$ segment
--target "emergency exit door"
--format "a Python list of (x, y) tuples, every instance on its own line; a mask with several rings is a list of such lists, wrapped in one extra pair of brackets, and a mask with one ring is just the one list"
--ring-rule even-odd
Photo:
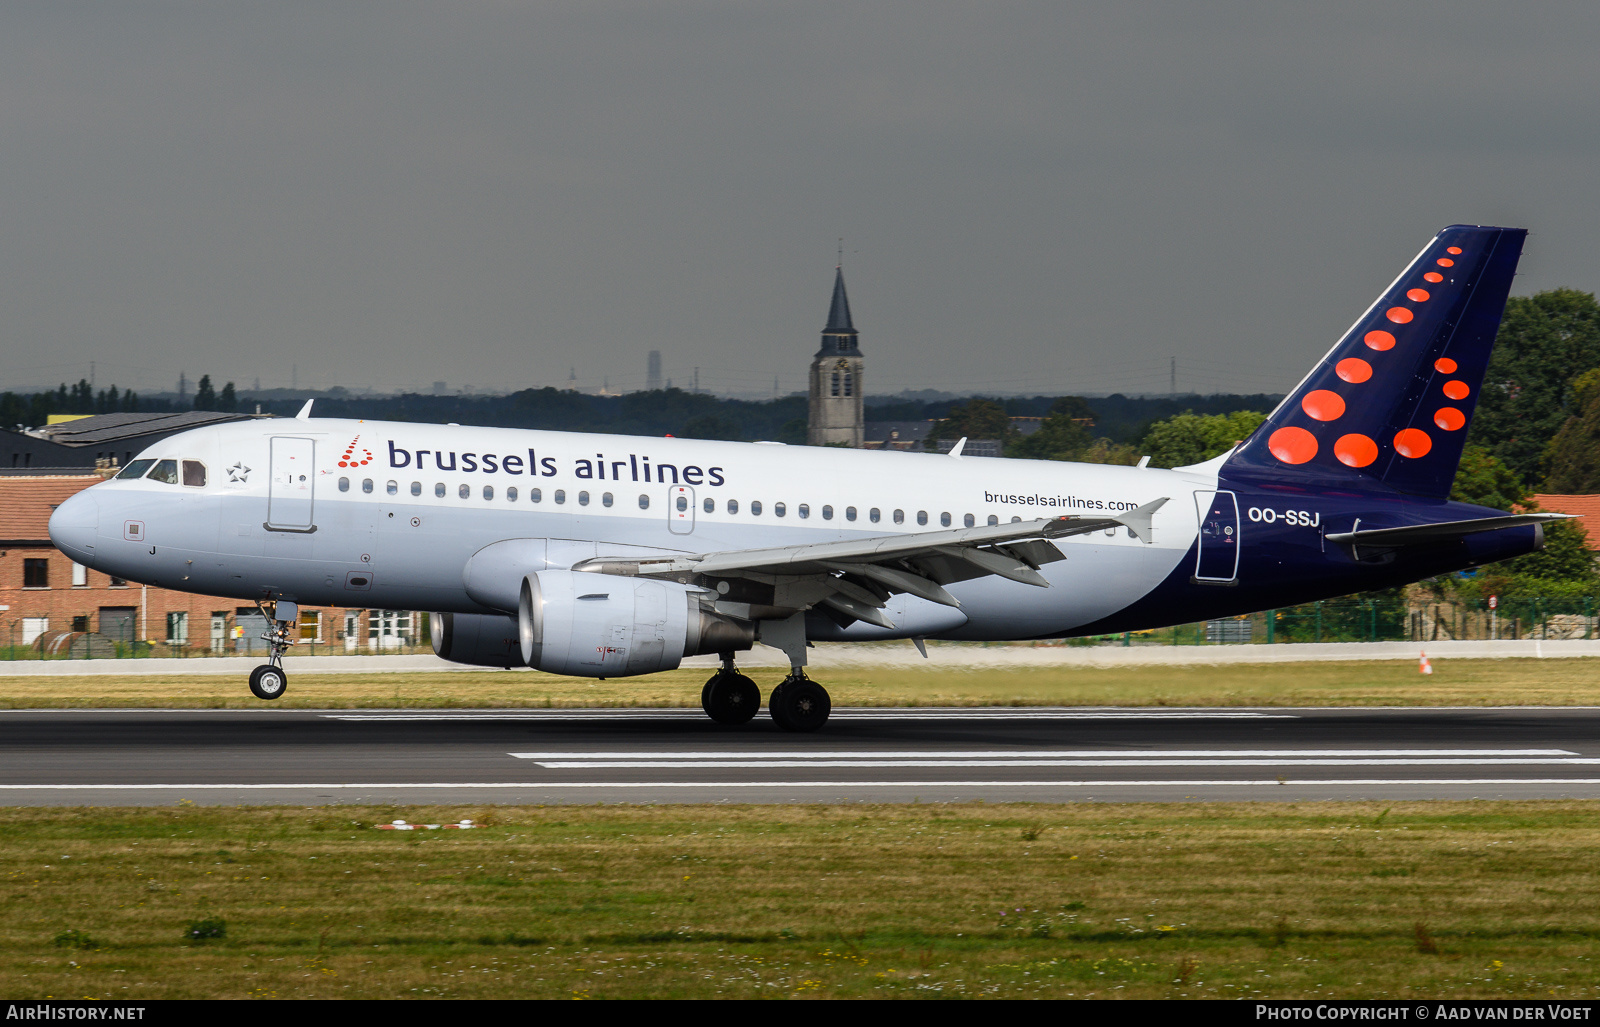
[(314, 440), (303, 438), (273, 437), (271, 443), (268, 513), (265, 527), (270, 530), (298, 532), (316, 531), (313, 520), (314, 464)]
[(693, 489), (686, 486), (674, 486), (669, 490), (668, 501), (669, 529), (673, 534), (689, 534), (693, 532), (695, 524), (695, 499)]

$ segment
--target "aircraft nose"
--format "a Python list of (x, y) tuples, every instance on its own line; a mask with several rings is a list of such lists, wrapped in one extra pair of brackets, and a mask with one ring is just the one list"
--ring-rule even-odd
[(99, 515), (98, 499), (86, 491), (70, 497), (56, 508), (49, 519), (48, 530), (51, 541), (57, 548), (78, 562), (88, 566), (93, 563)]

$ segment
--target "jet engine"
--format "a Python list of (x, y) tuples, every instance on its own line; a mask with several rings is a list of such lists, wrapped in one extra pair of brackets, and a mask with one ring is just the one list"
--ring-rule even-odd
[(452, 613), (430, 613), (430, 633), (433, 650), (438, 657), (458, 663), (504, 668), (526, 665), (520, 650), (517, 618), (508, 616)]
[(592, 677), (621, 677), (675, 669), (686, 656), (751, 649), (755, 625), (718, 615), (702, 599), (708, 593), (685, 585), (627, 576), (550, 569), (526, 576), (522, 582), (517, 622), (521, 657), (527, 665), (552, 673)]

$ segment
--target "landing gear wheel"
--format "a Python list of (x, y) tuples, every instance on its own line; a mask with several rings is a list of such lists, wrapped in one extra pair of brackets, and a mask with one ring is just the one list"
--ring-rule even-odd
[(707, 681), (703, 687), (700, 699), (703, 711), (709, 716), (711, 715), (710, 697), (713, 687), (724, 673), (720, 670)]
[(814, 732), (825, 724), (831, 712), (831, 699), (823, 687), (807, 678), (789, 677), (774, 690), (769, 705), (772, 718), (784, 730), (796, 732)]
[(748, 723), (759, 711), (761, 696), (759, 689), (752, 680), (742, 674), (722, 672), (708, 683), (703, 704), (709, 716), (719, 724), (736, 725)]
[(286, 692), (287, 678), (281, 667), (267, 664), (258, 667), (252, 671), (249, 680), (249, 688), (256, 697), (263, 700), (274, 700), (279, 698)]

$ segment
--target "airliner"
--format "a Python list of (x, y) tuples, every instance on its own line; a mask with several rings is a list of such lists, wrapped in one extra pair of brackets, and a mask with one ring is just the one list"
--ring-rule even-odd
[(456, 663), (609, 679), (674, 670), (686, 656), (717, 654), (722, 664), (702, 689), (703, 710), (719, 724), (746, 724), (760, 711), (762, 690), (734, 665), (757, 641), (786, 653), (791, 669), (766, 697), (770, 717), (785, 731), (817, 731), (832, 709), (828, 691), (804, 672), (812, 641), (1037, 640), (1137, 630), (1280, 607), (1410, 582), (1532, 552), (1543, 545), (1543, 523), (1563, 515), (1498, 511), (1448, 500), (1526, 231), (1456, 224), (1435, 236), (1255, 432), (1217, 459), (1172, 469), (962, 456), (960, 445), (946, 455), (321, 418), (312, 415), (228, 423), (172, 436), (148, 448), (115, 476), (63, 502), (49, 521), (51, 541), (72, 560), (142, 584), (257, 602), (269, 620), (269, 660), (250, 674), (251, 692), (267, 701), (286, 692), (282, 656), (292, 644), (301, 604), (428, 610), (434, 652)]

